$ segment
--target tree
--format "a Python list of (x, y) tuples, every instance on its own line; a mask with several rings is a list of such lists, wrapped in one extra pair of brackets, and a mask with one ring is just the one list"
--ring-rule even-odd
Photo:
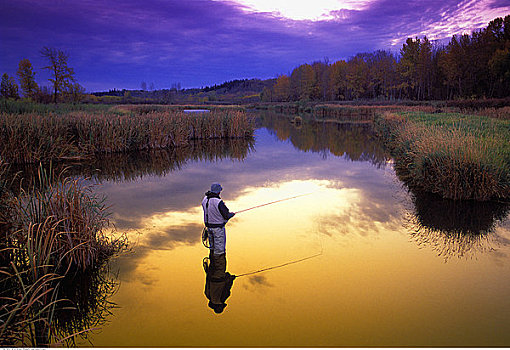
[(495, 52), (493, 56), (489, 62), (489, 66), (491, 74), (494, 78), (496, 86), (496, 97), (502, 97), (510, 95), (510, 41), (508, 47), (503, 50), (499, 49)]
[(15, 81), (13, 77), (10, 77), (7, 73), (3, 73), (0, 85), (0, 96), (1, 96), (8, 99), (9, 98), (18, 99), (19, 97), (18, 90), (18, 86)]
[(344, 60), (340, 60), (330, 65), (329, 84), (330, 85), (329, 89), (331, 92), (331, 98), (334, 100), (345, 100), (346, 98), (347, 82), (346, 84), (347, 64)]
[(276, 83), (273, 88), (274, 92), (273, 100), (277, 101), (289, 101), (290, 99), (291, 92), (290, 87), (290, 79), (289, 77), (285, 75), (280, 75), (282, 76), (278, 76)]
[(413, 40), (412, 38), (408, 38), (404, 44), (400, 52), (402, 56), (398, 65), (398, 70), (400, 74), (402, 79), (402, 83), (399, 87), (404, 90), (408, 98), (416, 98), (417, 96), (416, 89), (417, 91), (417, 83), (418, 79), (417, 74), (417, 65), (419, 60), (420, 44), (420, 39)]
[(314, 92), (314, 87), (316, 86), (315, 73), (311, 65), (309, 64), (303, 64), (294, 69), (291, 74), (290, 78), (290, 82), (291, 92), (294, 99), (299, 100), (307, 101), (313, 98)]
[(142, 81), (141, 84), (141, 88), (144, 100), (145, 103), (147, 95), (147, 93), (146, 95), (147, 87), (147, 83), (144, 81)]
[(84, 96), (85, 90), (85, 88), (79, 84), (75, 83), (71, 85), (66, 89), (66, 93), (67, 99), (74, 102), (78, 102), (82, 100)]
[(312, 67), (314, 71), (315, 76), (314, 80), (315, 84), (312, 91), (312, 99), (317, 100), (321, 100), (325, 101), (331, 94), (329, 87), (329, 77), (330, 69), (329, 61), (326, 57), (322, 63), (321, 61), (312, 63)]
[(31, 62), (27, 59), (22, 59), (19, 63), (18, 67), (17, 74), (20, 84), (21, 89), (25, 97), (34, 99), (40, 89), (35, 81), (35, 72), (33, 72), (33, 68)]
[(370, 74), (369, 67), (367, 63), (368, 54), (364, 53), (359, 53), (347, 62), (347, 70), (346, 74), (347, 84), (347, 95), (349, 99), (358, 99), (368, 97), (367, 92), (369, 89), (369, 85), (371, 77)]
[(57, 103), (58, 96), (70, 88), (75, 81), (74, 74), (74, 69), (68, 66), (68, 61), (69, 55), (61, 50), (53, 48), (44, 47), (40, 52), (43, 57), (49, 59), (49, 65), (42, 68), (51, 71), (52, 77), (48, 80), (53, 84), (54, 102)]
[(417, 65), (416, 70), (417, 79), (418, 87), (418, 99), (430, 99), (431, 95), (432, 83), (431, 79), (432, 77), (432, 45), (426, 35), (420, 43)]

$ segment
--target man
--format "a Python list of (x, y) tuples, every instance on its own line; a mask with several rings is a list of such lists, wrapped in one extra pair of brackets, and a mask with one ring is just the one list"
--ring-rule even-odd
[(211, 190), (206, 193), (202, 201), (202, 205), (204, 212), (204, 221), (207, 228), (209, 241), (209, 247), (211, 254), (218, 255), (225, 254), (226, 238), (226, 233), (225, 226), (229, 219), (233, 217), (235, 213), (230, 212), (220, 197), (220, 193), (223, 189), (219, 183), (215, 183), (211, 185)]

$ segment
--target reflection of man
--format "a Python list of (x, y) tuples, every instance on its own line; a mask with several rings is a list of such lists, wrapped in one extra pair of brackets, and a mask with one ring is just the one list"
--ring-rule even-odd
[(226, 253), (222, 254), (216, 255), (211, 251), (209, 258), (209, 265), (205, 259), (204, 262), (204, 268), (206, 272), (206, 281), (204, 293), (209, 300), (208, 306), (216, 312), (214, 313), (222, 313), (227, 305), (225, 302), (230, 295), (235, 277), (227, 272), (226, 272)]
[(202, 201), (202, 205), (204, 212), (204, 221), (207, 228), (209, 240), (209, 248), (214, 255), (225, 254), (226, 237), (225, 224), (236, 214), (230, 212), (220, 197), (220, 193), (222, 190), (221, 184), (215, 183), (211, 185), (211, 190), (206, 193)]

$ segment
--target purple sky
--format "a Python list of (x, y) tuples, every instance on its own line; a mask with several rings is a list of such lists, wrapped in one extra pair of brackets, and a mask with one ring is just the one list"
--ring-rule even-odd
[(89, 91), (98, 91), (112, 89), (139, 89), (142, 81), (158, 89), (167, 88), (178, 81), (185, 88), (218, 84), (228, 80), (250, 78), (272, 78), (280, 74), (287, 74), (298, 65), (328, 58), (330, 62), (348, 58), (356, 53), (387, 49), (397, 53), (406, 37), (427, 35), (430, 39), (441, 39), (485, 27), (490, 20), (510, 14), (510, 0), (426, 0), (410, 1), (388, 0), (316, 0), (312, 1), (256, 0), (146, 0), (142, 1), (128, 0), (0, 0), (0, 74), (7, 73), (14, 76), (20, 59), (28, 58), (34, 66), (38, 84), (47, 85), (48, 74), (40, 69), (46, 64), (38, 52), (45, 46), (59, 48), (70, 54), (69, 65), (75, 69), (77, 81)]

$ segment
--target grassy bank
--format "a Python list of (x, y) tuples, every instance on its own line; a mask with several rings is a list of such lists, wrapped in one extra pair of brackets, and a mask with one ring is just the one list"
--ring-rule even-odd
[(118, 107), (106, 110), (100, 108), (94, 111), (77, 110), (60, 113), (49, 111), (42, 113), (24, 113), (18, 114), (0, 113), (0, 158), (9, 163), (30, 163), (55, 159), (83, 158), (102, 153), (124, 152), (136, 150), (169, 149), (188, 145), (192, 139), (243, 138), (251, 136), (253, 132), (252, 123), (244, 111), (235, 108), (225, 109), (217, 109), (205, 114), (187, 114), (179, 110), (155, 110), (153, 105), (149, 111), (139, 106), (122, 110)]
[(440, 113), (434, 114), (419, 112), (409, 112), (407, 113), (386, 113), (376, 118), (376, 129), (387, 141), (395, 158), (397, 174), (405, 183), (411, 187), (439, 194), (444, 198), (486, 200), (499, 198), (510, 199), (510, 121), (505, 119), (497, 119), (481, 116), (466, 115), (453, 113)]

